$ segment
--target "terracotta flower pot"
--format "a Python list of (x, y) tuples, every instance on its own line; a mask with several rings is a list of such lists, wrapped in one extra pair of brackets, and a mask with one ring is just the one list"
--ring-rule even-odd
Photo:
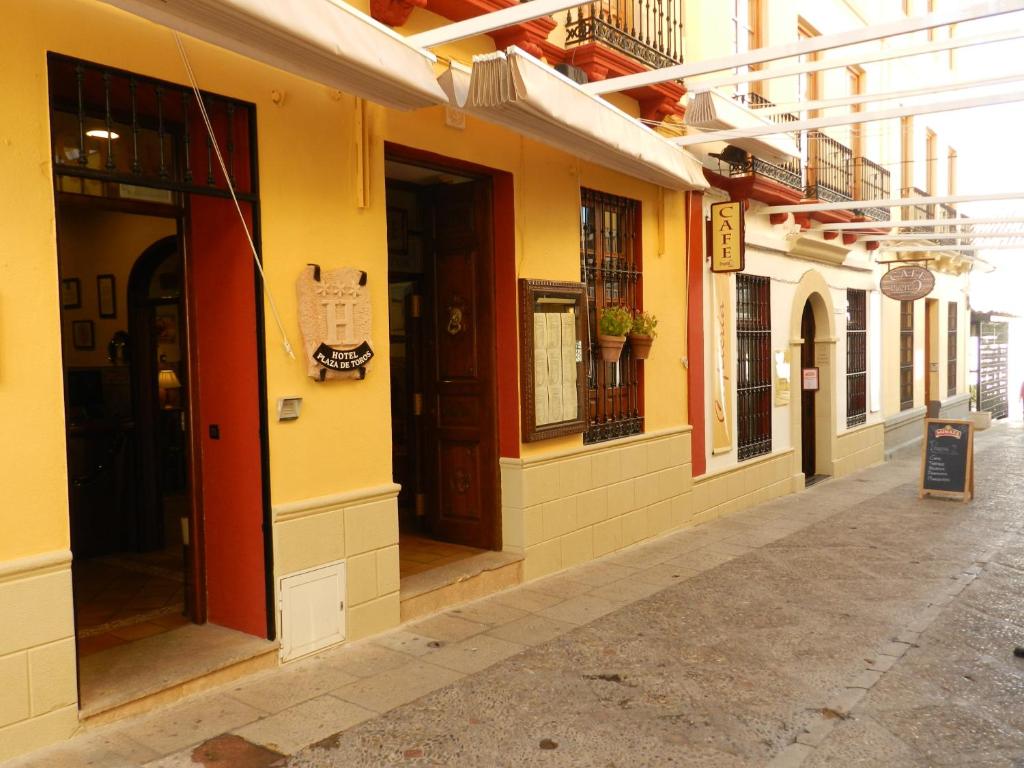
[(626, 336), (607, 336), (598, 334), (598, 339), (601, 352), (602, 360), (607, 363), (612, 363), (617, 362), (621, 354), (621, 352), (626, 340)]
[(648, 358), (653, 341), (653, 337), (647, 335), (631, 334), (629, 336), (633, 358), (643, 360)]

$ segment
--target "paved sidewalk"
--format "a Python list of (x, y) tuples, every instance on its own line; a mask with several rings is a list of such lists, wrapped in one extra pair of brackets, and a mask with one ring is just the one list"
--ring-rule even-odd
[(1002, 426), (978, 435), (977, 498), (972, 504), (917, 499), (918, 454), (667, 537), (425, 620), (377, 638), (337, 649), (147, 715), (87, 733), (64, 745), (12, 764), (19, 766), (336, 766), (391, 765), (512, 766), (808, 766), (1024, 766), (1024, 660), (1012, 657), (1013, 645), (1024, 644), (1021, 587), (1024, 582), (1024, 429)]

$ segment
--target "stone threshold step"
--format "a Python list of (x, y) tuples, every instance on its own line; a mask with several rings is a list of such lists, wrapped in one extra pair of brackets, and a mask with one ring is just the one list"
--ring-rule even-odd
[(193, 624), (86, 656), (80, 660), (80, 720), (84, 726), (90, 727), (141, 714), (253, 673), (278, 666), (279, 643), (211, 624), (197, 625)]
[(517, 553), (492, 551), (483, 553), (403, 578), (400, 583), (400, 620), (402, 624), (466, 602), (475, 600), (520, 585), (523, 580), (523, 555)]

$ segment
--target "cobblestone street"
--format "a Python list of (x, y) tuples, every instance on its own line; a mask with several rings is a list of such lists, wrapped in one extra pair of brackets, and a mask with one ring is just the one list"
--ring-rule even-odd
[(976, 497), (970, 504), (917, 498), (920, 455), (913, 451), (884, 465), (667, 537), (422, 621), (401, 630), (262, 674), (152, 714), (90, 731), (63, 745), (12, 764), (18, 766), (292, 766), (437, 765), (470, 766), (867, 766), (1024, 766), (1024, 660), (1012, 654), (1022, 644), (1024, 429), (1003, 425), (978, 435)]

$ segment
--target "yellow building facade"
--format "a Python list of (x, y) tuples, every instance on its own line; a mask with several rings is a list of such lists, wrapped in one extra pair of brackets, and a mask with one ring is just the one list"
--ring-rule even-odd
[[(163, 696), (95, 696), (119, 687), (104, 672), (116, 655), (198, 624), (265, 641), (251, 655), (273, 664), (384, 631), (448, 605), (571, 567), (652, 537), (799, 490), (810, 475), (839, 476), (873, 464), (919, 429), (927, 388), (952, 413), (963, 403), (967, 309), (962, 263), (946, 260), (930, 298), (913, 306), (913, 399), (900, 392), (900, 308), (878, 292), (880, 252), (812, 232), (791, 216), (779, 224), (758, 211), (772, 201), (737, 192), (734, 173), (701, 150), (679, 162), (695, 172), (670, 188), (562, 140), (543, 141), (447, 103), (402, 112), (184, 35), (185, 64), (172, 30), (97, 0), (40, 0), (7, 9), (8, 44), (0, 56), (12, 77), (0, 160), (10, 248), (0, 263), (0, 395), (8, 407), (0, 453), (0, 680), (0, 760), (67, 737), (82, 727), (187, 694), (187, 678)], [(575, 63), (592, 78), (642, 69), (584, 36), (586, 17), (570, 12), (509, 38), (480, 36), (438, 47), (434, 75), (515, 42), (554, 64), (576, 45)], [(678, 39), (643, 65), (678, 62), (686, 29), (689, 60), (733, 51), (736, 8), (691, 2), (671, 24)], [(713, 276), (705, 263), (704, 223), (712, 203), (746, 199), (746, 272)], [(613, 363), (600, 362), (597, 318), (614, 305), (657, 315), (657, 338), (646, 360), (631, 340)], [(674, 84), (611, 96), (618, 122), (646, 120), (665, 133), (680, 132), (683, 88)], [(363, 327), (373, 358), (335, 378), (311, 356), (323, 346), (361, 349), (332, 335)], [(407, 36), (443, 25), (452, 8), (440, 2), (388, 23)], [(762, 9), (761, 46), (797, 35), (798, 14)], [(863, 344), (862, 397), (853, 414), (847, 395), (849, 344)], [(839, 2), (806, 9), (821, 33), (850, 22)], [(818, 389), (809, 407), (801, 405), (801, 354), (815, 361)], [(560, 312), (561, 346), (537, 342), (548, 312)], [(755, 337), (771, 358), (751, 387), (748, 353)], [(758, 397), (769, 417), (751, 442), (749, 403)], [(863, 144), (862, 156), (886, 159), (891, 137)], [(323, 338), (310, 338), (308, 318), (321, 311), (328, 313)], [(862, 326), (850, 327), (851, 290), (863, 299)], [(207, 668), (210, 684), (255, 667)], [(764, 95), (787, 103), (782, 80)], [(263, 263), (258, 275), (246, 234)]]

